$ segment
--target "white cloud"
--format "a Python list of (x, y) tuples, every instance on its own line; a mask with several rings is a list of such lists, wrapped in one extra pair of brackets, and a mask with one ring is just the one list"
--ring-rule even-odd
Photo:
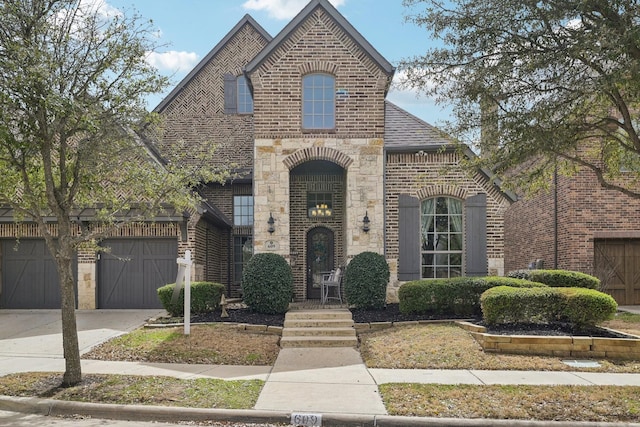
[(197, 63), (199, 58), (195, 52), (173, 51), (161, 52), (163, 53), (154, 52), (150, 52), (145, 60), (153, 66), (162, 71), (168, 71), (176, 73), (179, 72), (186, 72), (192, 69)]
[[(242, 5), (244, 9), (258, 11), (266, 10), (269, 16), (280, 20), (291, 19), (305, 7), (309, 0), (247, 0)], [(329, 0), (336, 8), (344, 4), (346, 0)]]

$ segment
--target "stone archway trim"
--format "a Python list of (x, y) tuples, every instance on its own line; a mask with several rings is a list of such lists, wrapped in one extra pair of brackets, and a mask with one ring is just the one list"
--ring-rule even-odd
[(286, 167), (290, 170), (303, 163), (314, 160), (324, 160), (333, 162), (345, 169), (347, 169), (353, 163), (353, 159), (341, 152), (332, 148), (326, 147), (310, 147), (298, 151), (286, 157), (283, 162)]
[(455, 185), (447, 184), (441, 184), (437, 185), (434, 185), (421, 188), (417, 193), (417, 197), (421, 200), (437, 196), (446, 196), (455, 197), (464, 200), (468, 197), (468, 192), (463, 188), (459, 187)]

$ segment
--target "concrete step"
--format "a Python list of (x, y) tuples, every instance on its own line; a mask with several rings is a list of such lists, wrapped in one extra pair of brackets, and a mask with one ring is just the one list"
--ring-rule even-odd
[(348, 309), (318, 309), (314, 310), (293, 310), (286, 313), (280, 344), (281, 348), (300, 347), (357, 347), (357, 338), (351, 313)]
[(310, 336), (304, 337), (285, 337), (283, 336), (280, 341), (280, 348), (298, 348), (321, 347), (357, 347), (357, 339), (355, 336), (351, 337), (332, 337), (334, 336), (314, 337)]
[(316, 310), (294, 310), (286, 312), (286, 319), (296, 320), (303, 319), (301, 320), (310, 319), (352, 319), (352, 313), (347, 309), (318, 309)]
[(355, 329), (352, 327), (320, 327), (316, 328), (302, 327), (300, 328), (294, 327), (290, 328), (284, 328), (282, 331), (282, 337), (307, 336), (355, 336)]
[(299, 319), (289, 320), (285, 318), (284, 324), (284, 328), (307, 328), (346, 327), (351, 327), (355, 324), (352, 319)]

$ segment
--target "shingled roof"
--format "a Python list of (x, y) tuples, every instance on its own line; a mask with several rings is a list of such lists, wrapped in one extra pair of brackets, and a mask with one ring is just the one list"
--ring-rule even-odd
[(443, 132), (435, 127), (386, 100), (385, 103), (385, 131), (384, 142), (385, 148), (389, 151), (399, 151), (427, 149), (431, 150), (454, 144), (454, 141)]

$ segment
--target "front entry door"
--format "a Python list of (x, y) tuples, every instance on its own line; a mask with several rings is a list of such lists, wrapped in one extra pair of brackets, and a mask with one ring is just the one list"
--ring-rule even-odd
[(318, 227), (311, 230), (307, 233), (307, 299), (320, 299), (320, 282), (322, 278), (322, 273), (330, 271), (334, 268), (334, 234), (330, 229), (323, 227)]

